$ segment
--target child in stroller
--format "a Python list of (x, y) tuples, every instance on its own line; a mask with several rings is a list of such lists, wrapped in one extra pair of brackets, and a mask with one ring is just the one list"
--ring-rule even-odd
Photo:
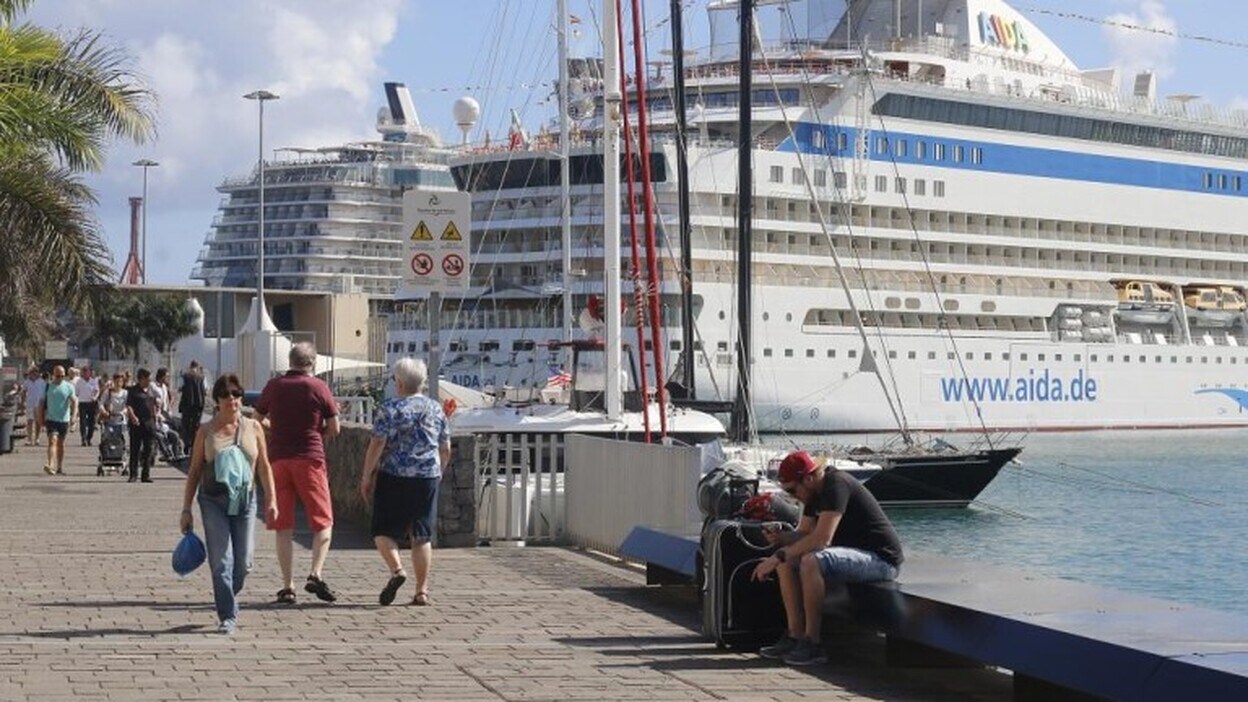
[(117, 472), (124, 468), (126, 456), (126, 428), (124, 424), (104, 424), (99, 449), (99, 457), (97, 465), (97, 476), (104, 476), (106, 471), (111, 472)]

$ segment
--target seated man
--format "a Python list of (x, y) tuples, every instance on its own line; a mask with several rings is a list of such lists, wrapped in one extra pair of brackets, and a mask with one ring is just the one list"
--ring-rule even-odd
[(810, 665), (827, 661), (821, 645), (822, 606), (828, 581), (851, 582), (887, 581), (897, 578), (903, 555), (898, 535), (875, 499), (859, 481), (836, 468), (817, 465), (807, 453), (798, 450), (787, 456), (780, 465), (778, 479), (783, 489), (803, 504), (803, 515), (796, 531), (767, 533), (769, 543), (782, 546), (773, 555), (760, 562), (751, 576), (759, 580), (777, 572), (787, 619), (787, 632), (774, 644), (761, 649), (760, 654), (766, 658), (781, 659), (791, 665)]

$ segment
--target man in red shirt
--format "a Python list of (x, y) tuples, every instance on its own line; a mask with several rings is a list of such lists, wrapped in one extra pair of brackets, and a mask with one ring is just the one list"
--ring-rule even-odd
[(276, 532), (277, 553), (284, 585), (277, 595), (277, 602), (292, 605), (296, 600), (292, 571), (293, 529), (296, 496), (302, 504), (313, 533), (311, 568), (304, 589), (326, 602), (334, 602), (337, 597), (321, 577), (332, 538), (333, 515), (323, 441), (337, 435), (340, 430), (336, 403), (328, 386), (313, 374), (316, 361), (316, 349), (310, 342), (300, 342), (293, 346), (289, 355), (289, 372), (267, 383), (255, 408), (258, 419), (267, 420), (270, 429), (268, 452), (273, 471), (279, 518), (266, 526)]

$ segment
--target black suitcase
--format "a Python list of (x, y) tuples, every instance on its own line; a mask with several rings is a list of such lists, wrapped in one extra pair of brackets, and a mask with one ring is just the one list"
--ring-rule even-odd
[(792, 531), (792, 525), (780, 522), (767, 522), (732, 520), (717, 520), (708, 523), (703, 529), (701, 543), (703, 562), (702, 606), (703, 610), (703, 634), (711, 639), (720, 647), (754, 649), (777, 640), (786, 628), (785, 614), (778, 581), (774, 575), (761, 582), (751, 580), (751, 574), (759, 562), (773, 553), (775, 549), (767, 544), (764, 534), (764, 525)]

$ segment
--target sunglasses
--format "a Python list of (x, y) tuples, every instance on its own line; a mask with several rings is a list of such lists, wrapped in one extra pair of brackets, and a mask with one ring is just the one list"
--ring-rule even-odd
[(215, 399), (224, 399), (228, 397), (236, 399), (244, 397), (244, 391), (237, 389), (231, 389), (220, 395)]
[(796, 483), (791, 486), (781, 486), (782, 490), (787, 494), (791, 496), (796, 496), (796, 491), (797, 485)]

